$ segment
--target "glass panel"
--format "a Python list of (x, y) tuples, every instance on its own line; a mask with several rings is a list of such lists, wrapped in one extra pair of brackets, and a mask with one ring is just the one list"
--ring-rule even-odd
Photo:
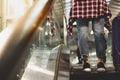
[[(22, 80), (53, 80), (54, 78), (57, 57), (57, 55), (59, 47), (60, 42), (61, 44), (60, 31), (58, 30), (60, 26), (59, 27), (57, 23), (55, 20), (56, 17), (54, 15), (52, 9), (47, 16), (45, 20), (42, 25), (42, 26), (39, 27), (37, 32), (36, 33), (37, 36), (36, 37), (33, 41), (34, 41), (34, 46), (31, 50), (31, 57), (23, 75), (21, 79)], [(53, 32), (51, 31), (54, 30)], [(54, 36), (53, 34), (54, 31)]]

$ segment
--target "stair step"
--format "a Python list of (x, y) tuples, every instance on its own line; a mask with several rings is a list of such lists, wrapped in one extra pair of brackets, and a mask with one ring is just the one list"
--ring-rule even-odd
[(70, 73), (70, 80), (120, 80), (120, 75), (119, 77), (120, 73), (120, 72), (114, 71), (116, 70), (112, 67), (107, 67), (105, 72), (98, 72), (96, 67), (92, 67), (91, 69), (93, 70), (90, 72), (84, 72), (82, 69), (82, 67), (73, 67), (75, 68), (71, 68)]

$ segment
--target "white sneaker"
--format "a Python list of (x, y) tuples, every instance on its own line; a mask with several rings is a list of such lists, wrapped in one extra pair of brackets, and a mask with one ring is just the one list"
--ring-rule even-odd
[(83, 71), (87, 72), (91, 72), (90, 64), (86, 62), (86, 63), (83, 64)]
[(91, 72), (91, 68), (84, 68), (83, 71), (87, 72)]
[(103, 62), (99, 62), (97, 65), (97, 71), (100, 72), (105, 72), (106, 70), (105, 66)]

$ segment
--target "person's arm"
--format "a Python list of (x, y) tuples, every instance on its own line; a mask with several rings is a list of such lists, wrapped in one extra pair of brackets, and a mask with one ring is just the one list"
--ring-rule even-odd
[(106, 0), (105, 1), (104, 7), (105, 15), (105, 26), (110, 32), (112, 30), (112, 26), (110, 25), (110, 21), (109, 21), (112, 16), (111, 12), (108, 5), (107, 4)]
[(112, 27), (110, 23), (109, 18), (105, 18), (105, 24), (104, 24), (107, 30), (110, 31), (112, 30)]
[(75, 19), (71, 17), (72, 13), (72, 7), (70, 10), (70, 16), (68, 21), (67, 30), (69, 36), (72, 36), (72, 32), (73, 26), (72, 26), (75, 20)]

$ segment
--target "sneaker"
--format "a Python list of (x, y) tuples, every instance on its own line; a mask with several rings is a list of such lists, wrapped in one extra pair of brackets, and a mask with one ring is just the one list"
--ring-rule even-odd
[(88, 56), (86, 55), (81, 56), (84, 57), (81, 59), (85, 62), (89, 61), (88, 60)]
[(106, 69), (104, 63), (103, 62), (99, 62), (97, 65), (97, 71), (100, 72), (105, 72)]
[(83, 71), (87, 72), (91, 72), (90, 64), (86, 62), (83, 64)]

